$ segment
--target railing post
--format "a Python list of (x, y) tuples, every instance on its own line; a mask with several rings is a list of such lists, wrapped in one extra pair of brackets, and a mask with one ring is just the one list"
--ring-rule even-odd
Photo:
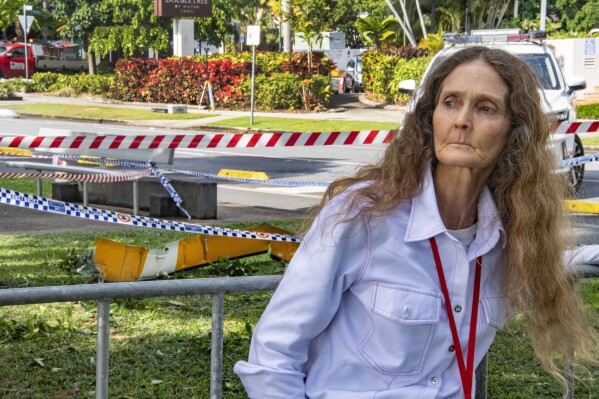
[(88, 185), (86, 181), (84, 181), (82, 185), (83, 185), (83, 204), (84, 206), (88, 206), (89, 204), (88, 189)]
[(211, 356), (210, 396), (210, 399), (222, 399), (222, 383), (223, 361), (223, 331), (224, 309), (224, 293), (220, 293), (212, 296), (212, 313)]
[(574, 351), (573, 346), (569, 345), (565, 348), (563, 356), (563, 368), (564, 376), (566, 380), (566, 384), (563, 389), (563, 399), (574, 399), (574, 382), (573, 373), (574, 355)]
[(108, 377), (109, 355), (109, 334), (110, 300), (103, 299), (97, 301), (97, 334), (96, 357), (96, 399), (108, 399)]
[[(43, 196), (43, 183), (42, 178), (37, 178), (37, 185), (36, 183), (37, 191), (37, 195), (39, 196)], [(41, 173), (41, 171), (38, 171), (38, 173)]]
[(137, 180), (133, 180), (133, 214), (137, 216), (139, 213), (139, 184)]
[(476, 369), (475, 374), (476, 386), (475, 399), (487, 399), (487, 386), (488, 364), (488, 354), (485, 354), (479, 365)]

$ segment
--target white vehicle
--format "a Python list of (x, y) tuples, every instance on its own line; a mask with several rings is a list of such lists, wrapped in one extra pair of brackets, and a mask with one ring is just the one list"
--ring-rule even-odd
[[(547, 33), (540, 31), (533, 31), (528, 34), (522, 34), (517, 30), (496, 29), (498, 30), (489, 30), (472, 31), (472, 35), (448, 34), (443, 35), (445, 46), (433, 59), (423, 75), (424, 82), (432, 69), (444, 58), (468, 46), (481, 45), (504, 50), (517, 56), (528, 64), (537, 76), (543, 88), (543, 97), (547, 100), (542, 103), (546, 113), (558, 122), (574, 122), (577, 118), (574, 100), (576, 91), (586, 88), (586, 82), (584, 78), (572, 76), (566, 81), (551, 49), (544, 42)], [(552, 141), (555, 153), (559, 160), (584, 155), (584, 150), (579, 137), (575, 134), (552, 134)], [(567, 168), (559, 171), (569, 173), (569, 178), (576, 191), (581, 186), (584, 175), (584, 164)], [(399, 92), (412, 94), (416, 88), (416, 82), (412, 79), (399, 82)]]

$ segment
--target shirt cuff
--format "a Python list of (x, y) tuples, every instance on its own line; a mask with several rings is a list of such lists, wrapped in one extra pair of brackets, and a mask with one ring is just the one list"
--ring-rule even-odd
[(251, 399), (305, 399), (305, 376), (303, 373), (287, 370), (274, 369), (249, 363), (245, 361), (238, 361), (234, 367), (234, 371), (240, 378), (245, 388), (248, 395)]

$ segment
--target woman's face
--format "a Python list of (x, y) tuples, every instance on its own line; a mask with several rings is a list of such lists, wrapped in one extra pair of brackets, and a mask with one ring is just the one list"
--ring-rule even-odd
[(476, 169), (490, 174), (507, 142), (511, 124), (507, 106), (509, 88), (491, 65), (481, 60), (474, 60), (460, 65), (447, 76), (443, 82), (433, 116), (434, 142), (436, 157), (440, 165)]

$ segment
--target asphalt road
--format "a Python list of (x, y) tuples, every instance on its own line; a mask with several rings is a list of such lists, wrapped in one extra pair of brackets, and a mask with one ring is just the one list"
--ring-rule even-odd
[[(329, 182), (339, 177), (352, 174), (359, 166), (374, 161), (381, 153), (385, 146), (332, 146), (325, 147), (274, 149), (265, 148), (245, 149), (176, 150), (174, 164), (169, 166), (174, 169), (196, 171), (213, 174), (224, 168), (230, 169), (264, 171), (272, 179), (279, 179), (314, 182)], [(259, 222), (275, 219), (298, 218), (305, 214), (308, 208), (318, 203), (324, 190), (320, 187), (282, 187), (264, 186), (236, 183), (218, 183), (218, 220), (193, 222), (204, 224), (219, 224), (249, 220)], [(99, 230), (114, 229), (117, 225), (82, 220), (22, 209), (0, 204), (0, 234), (61, 231), (87, 229)], [(163, 132), (173, 134), (178, 130), (168, 129), (70, 122), (66, 121), (13, 119), (0, 121), (0, 132), (12, 134), (37, 134), (40, 127), (46, 127), (102, 133), (134, 133), (143, 134)], [(595, 215), (573, 216), (580, 241), (586, 243), (599, 243), (599, 221)], [(599, 197), (599, 166), (588, 164), (585, 179), (578, 198), (585, 199)], [(373, 110), (356, 101), (354, 96), (338, 96), (339, 104), (347, 108), (355, 107), (368, 112)], [(0, 158), (0, 162), (9, 159), (14, 161), (14, 157)], [(0, 171), (8, 170), (0, 165)], [(180, 132), (189, 133), (188, 129)]]

